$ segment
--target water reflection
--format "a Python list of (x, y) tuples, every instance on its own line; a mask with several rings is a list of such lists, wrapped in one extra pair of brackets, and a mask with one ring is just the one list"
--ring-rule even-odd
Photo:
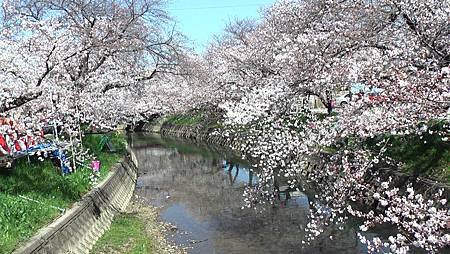
[(237, 183), (244, 183), (247, 185), (251, 186), (259, 180), (254, 177), (254, 172), (243, 166), (239, 164), (236, 164), (231, 161), (227, 160), (223, 160), (222, 165), (222, 167), (225, 171), (229, 178), (230, 185), (234, 185), (237, 180)]
[[(151, 137), (138, 137), (133, 143), (133, 148), (139, 161), (140, 171), (136, 193), (154, 205), (163, 207), (161, 215), (162, 219), (174, 224), (177, 228), (170, 240), (182, 245), (192, 247), (189, 253), (361, 253), (365, 248), (357, 241), (355, 228), (349, 225), (342, 232), (330, 227), (310, 246), (302, 246), (305, 226), (308, 222), (309, 204), (308, 196), (297, 190), (293, 190), (281, 185), (276, 185), (279, 194), (277, 203), (266, 207), (262, 210), (242, 209), (243, 201), (242, 194), (245, 186), (255, 184), (258, 180), (256, 174), (248, 169), (244, 162), (236, 160), (225, 153), (208, 150), (179, 141), (168, 140), (153, 136)], [(329, 239), (332, 234), (335, 240)]]

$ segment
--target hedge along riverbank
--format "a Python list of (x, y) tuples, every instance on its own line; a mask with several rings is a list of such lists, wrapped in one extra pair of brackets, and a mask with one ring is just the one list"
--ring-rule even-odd
[[(19, 160), (15, 169), (8, 172), (2, 171), (0, 179), (0, 253), (10, 253), (21, 243), (27, 240), (41, 228), (50, 223), (62, 213), (67, 208), (77, 201), (91, 189), (90, 178), (91, 170), (88, 168), (83, 168), (79, 166), (77, 172), (64, 176), (60, 175), (58, 169), (48, 160), (41, 162), (35, 158), (31, 158), (30, 164), (26, 159)], [(117, 151), (116, 153), (101, 152), (98, 145), (102, 135), (86, 135), (83, 139), (83, 146), (89, 149), (93, 155), (97, 157), (102, 163), (101, 172), (101, 177), (105, 178), (111, 168), (121, 160), (125, 154), (125, 139), (123, 134), (116, 133), (110, 134), (111, 140)]]
[(99, 186), (89, 192), (67, 212), (61, 217), (47, 227), (42, 229), (24, 245), (13, 253), (23, 254), (28, 253), (88, 253), (96, 242), (109, 227), (115, 215), (125, 210), (131, 198), (134, 191), (137, 174), (137, 161), (131, 149), (127, 149), (129, 153), (122, 161), (115, 166)]

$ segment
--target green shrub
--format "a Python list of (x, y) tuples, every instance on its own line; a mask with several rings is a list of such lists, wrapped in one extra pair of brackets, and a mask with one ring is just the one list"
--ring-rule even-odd
[(441, 136), (435, 133), (442, 129), (442, 125), (434, 123), (429, 125), (429, 129), (433, 131), (433, 135), (427, 132), (420, 136), (416, 135), (387, 135), (376, 137), (367, 141), (366, 145), (371, 149), (378, 153), (377, 145), (374, 145), (384, 139), (390, 138), (390, 145), (387, 150), (386, 155), (395, 160), (403, 163), (404, 165), (402, 169), (406, 172), (418, 176), (425, 176), (430, 177), (442, 182), (450, 183), (450, 143), (443, 141)]

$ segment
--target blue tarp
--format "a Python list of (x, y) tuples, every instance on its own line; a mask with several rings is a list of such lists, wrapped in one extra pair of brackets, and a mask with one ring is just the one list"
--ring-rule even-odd
[(15, 158), (19, 158), (30, 154), (34, 154), (40, 151), (52, 151), (56, 149), (58, 149), (55, 143), (51, 142), (47, 143), (42, 143), (28, 148), (27, 150), (23, 151), (19, 151), (14, 153), (13, 156)]
[(67, 174), (71, 172), (70, 163), (64, 151), (65, 150), (60, 149), (56, 143), (52, 142), (47, 142), (49, 143), (41, 143), (34, 146), (30, 147), (25, 151), (21, 151), (17, 152), (12, 156), (15, 158), (19, 158), (25, 156), (29, 154), (34, 154), (41, 151), (46, 152), (51, 152), (52, 156), (59, 159), (61, 163), (61, 167), (62, 173)]
[(351, 89), (350, 90), (352, 94), (364, 93), (368, 92), (368, 89), (365, 84), (361, 83), (355, 83), (351, 85)]
[(353, 83), (350, 90), (352, 94), (364, 93), (371, 94), (379, 94), (384, 91), (384, 89), (375, 87), (370, 88), (370, 87), (363, 83)]
[(70, 163), (64, 152), (60, 149), (55, 149), (57, 150), (52, 151), (52, 156), (57, 158), (60, 160), (61, 164), (61, 169), (64, 174), (67, 174), (71, 172), (72, 171), (70, 167)]

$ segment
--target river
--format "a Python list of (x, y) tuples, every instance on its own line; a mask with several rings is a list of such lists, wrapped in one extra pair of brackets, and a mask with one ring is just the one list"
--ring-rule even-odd
[[(246, 163), (229, 152), (202, 145), (195, 145), (187, 141), (163, 138), (155, 134), (136, 134), (131, 137), (130, 144), (136, 155), (139, 163), (139, 174), (135, 194), (147, 201), (149, 205), (161, 207), (161, 219), (173, 225), (173, 230), (169, 232), (168, 240), (178, 245), (188, 247), (188, 253), (198, 254), (215, 253), (244, 253), (248, 254), (279, 253), (368, 253), (365, 245), (361, 244), (356, 236), (357, 228), (355, 223), (348, 222), (342, 230), (329, 226), (323, 234), (309, 245), (301, 243), (305, 240), (305, 227), (308, 221), (310, 198), (304, 192), (294, 191), (282, 193), (276, 203), (259, 209), (243, 209), (243, 192), (246, 185), (253, 184), (258, 180), (256, 174), (249, 170)], [(367, 237), (374, 237), (375, 233), (366, 233)]]

